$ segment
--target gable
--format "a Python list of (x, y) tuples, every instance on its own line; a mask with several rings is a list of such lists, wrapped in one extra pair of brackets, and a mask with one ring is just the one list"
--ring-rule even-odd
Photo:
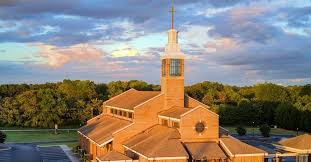
[(219, 118), (217, 114), (211, 111), (204, 107), (200, 106), (199, 106), (181, 115), (180, 126), (181, 135), (181, 139), (186, 142), (207, 141), (218, 141), (219, 135)]

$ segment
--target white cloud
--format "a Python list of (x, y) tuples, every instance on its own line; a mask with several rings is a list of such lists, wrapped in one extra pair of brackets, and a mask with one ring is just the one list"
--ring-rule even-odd
[(56, 68), (60, 67), (67, 63), (71, 61), (76, 61), (83, 62), (93, 60), (95, 60), (99, 58), (103, 55), (103, 51), (100, 50), (89, 44), (79, 44), (63, 48), (50, 45), (42, 44), (40, 44), (36, 46), (38, 46), (40, 50), (39, 53), (40, 56), (47, 59), (47, 62), (49, 66)]
[(124, 45), (119, 48), (119, 49), (112, 52), (112, 57), (129, 57), (136, 56), (138, 55), (138, 51), (135, 49), (134, 49), (128, 45)]

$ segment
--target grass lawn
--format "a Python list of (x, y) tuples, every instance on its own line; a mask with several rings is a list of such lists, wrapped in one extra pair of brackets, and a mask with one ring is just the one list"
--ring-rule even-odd
[(78, 138), (77, 132), (75, 131), (58, 131), (59, 134), (54, 134), (54, 131), (45, 131), (47, 130), (39, 131), (24, 131), (20, 130), (22, 131), (9, 131), (5, 132), (7, 135), (6, 143), (13, 143), (32, 142), (47, 142), (56, 141), (73, 140), (77, 140)]
[[(280, 135), (295, 135), (298, 133), (295, 131), (282, 129), (280, 128), (271, 128), (271, 134)], [(247, 131), (247, 134), (252, 134), (254, 130), (255, 135), (256, 134), (260, 134), (260, 132), (259, 128), (245, 127)], [(231, 133), (236, 134), (236, 127), (232, 126), (233, 127), (223, 127), (226, 129)], [(304, 132), (299, 131), (299, 135), (302, 134), (306, 133)]]

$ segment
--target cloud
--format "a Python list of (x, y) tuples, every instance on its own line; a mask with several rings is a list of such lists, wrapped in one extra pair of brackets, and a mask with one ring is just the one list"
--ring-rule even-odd
[[(124, 79), (140, 79), (159, 84), (160, 55), (163, 51), (166, 41), (166, 31), (170, 25), (170, 16), (168, 11), (171, 5), (171, 1), (123, 0), (95, 0), (91, 1), (83, 0), (67, 0), (63, 2), (49, 0), (45, 1), (29, 0), (25, 1), (17, 0), (5, 0), (0, 2), (0, 46), (6, 42), (17, 42), (23, 44), (36, 44), (32, 50), (21, 52), (5, 45), (0, 48), (6, 50), (4, 59), (17, 60), (13, 63), (0, 63), (0, 70), (4, 77), (14, 81), (14, 77), (21, 81), (39, 81), (61, 80), (66, 76), (75, 79), (89, 79), (99, 81), (104, 81)], [(311, 34), (310, 9), (311, 4), (307, 1), (289, 1), (277, 0), (273, 1), (227, 0), (177, 0), (176, 26), (180, 31), (179, 37), (182, 51), (187, 55), (186, 66), (187, 82), (197, 82), (203, 80), (210, 80), (236, 84), (250, 84), (265, 80), (282, 81), (292, 83), (296, 80), (304, 80), (296, 84), (302, 84), (310, 81), (311, 76), (309, 63), (311, 59), (307, 52), (311, 47), (309, 42)], [(27, 61), (39, 61), (37, 62), (19, 62), (18, 58), (24, 58), (25, 53), (35, 53), (32, 58), (22, 60)], [(82, 52), (85, 46), (88, 52)]]
[(124, 45), (119, 48), (119, 49), (112, 52), (112, 57), (131, 57), (136, 56), (138, 55), (138, 51), (135, 49), (134, 49), (128, 45)]
[(40, 50), (39, 53), (40, 56), (47, 59), (47, 62), (49, 66), (56, 68), (58, 68), (69, 62), (73, 61), (84, 62), (98, 59), (104, 54), (102, 50), (97, 49), (93, 46), (88, 44), (79, 44), (68, 47), (64, 47), (62, 48), (50, 45), (42, 44), (38, 45), (38, 46)]
[(225, 50), (229, 50), (235, 48), (239, 47), (238, 46), (237, 42), (233, 39), (229, 38), (224, 38), (226, 37), (218, 39), (217, 39), (207, 42), (204, 47), (208, 49), (206, 50), (212, 52), (217, 52), (217, 50), (221, 50), (219, 51)]

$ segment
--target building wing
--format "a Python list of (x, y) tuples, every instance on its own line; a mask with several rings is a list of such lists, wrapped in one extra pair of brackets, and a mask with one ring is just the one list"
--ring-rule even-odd
[(127, 126), (132, 123), (129, 121), (125, 120), (111, 116), (107, 115), (103, 115), (84, 126), (79, 129), (78, 132), (79, 133), (92, 141), (99, 145), (102, 145), (106, 143), (111, 141), (113, 137), (112, 136), (113, 133)]

